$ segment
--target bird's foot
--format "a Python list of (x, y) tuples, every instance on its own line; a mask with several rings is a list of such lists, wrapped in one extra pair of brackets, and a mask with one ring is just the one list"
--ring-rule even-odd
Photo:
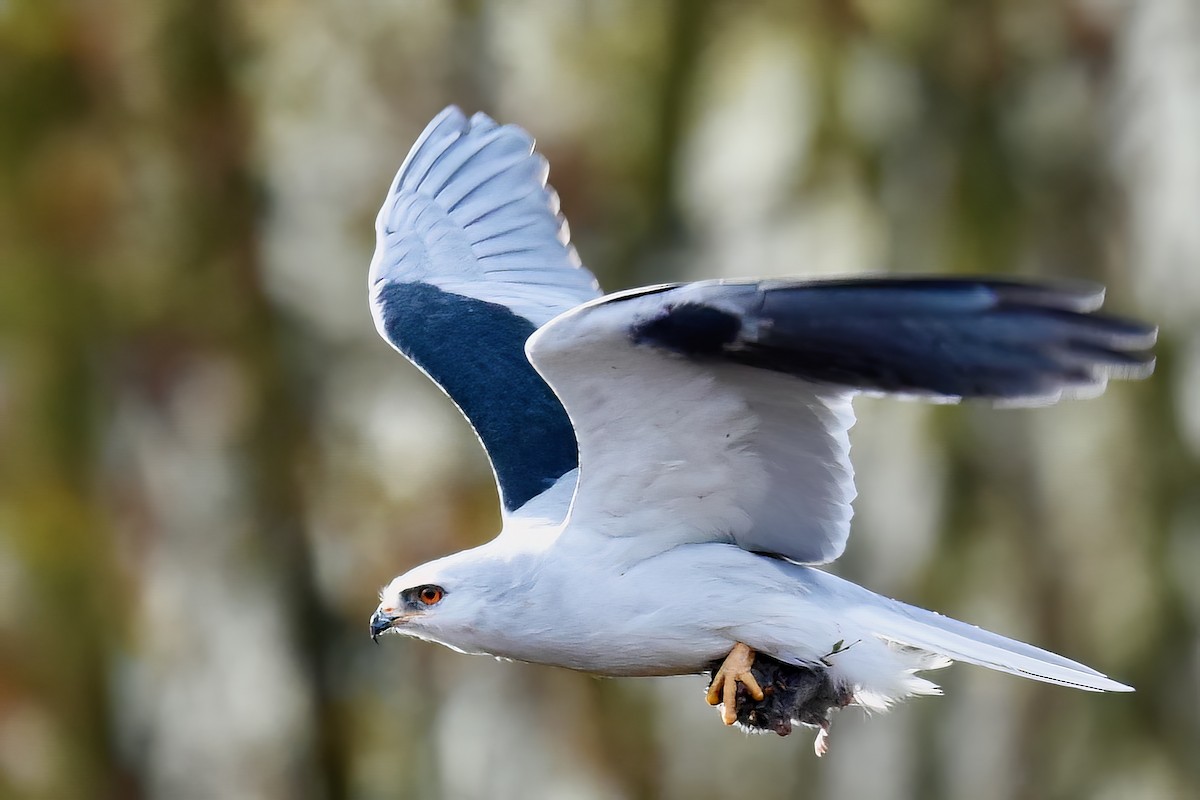
[(731, 725), (738, 721), (737, 704), (737, 686), (739, 681), (756, 701), (762, 701), (765, 695), (751, 671), (755, 658), (755, 651), (745, 644), (738, 641), (734, 646), (724, 661), (714, 674), (706, 696), (707, 701), (711, 706), (722, 705), (722, 720), (726, 726)]
[[(828, 752), (832, 712), (854, 703), (853, 690), (833, 679), (830, 668), (823, 664), (804, 666), (787, 664), (760, 652), (754, 656), (752, 671), (755, 684), (762, 690), (763, 698), (753, 698), (746, 683), (736, 687), (736, 718), (743, 730), (753, 733), (773, 732), (781, 736), (789, 736), (795, 723), (817, 729), (817, 739), (813, 746), (819, 756)], [(725, 665), (721, 662), (713, 662), (708, 671), (714, 678)], [(709, 698), (714, 697), (715, 679), (709, 688)], [(731, 706), (727, 702), (722, 712), (727, 712)]]

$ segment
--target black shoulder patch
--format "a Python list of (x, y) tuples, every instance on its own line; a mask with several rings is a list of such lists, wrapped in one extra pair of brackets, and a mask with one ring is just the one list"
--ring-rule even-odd
[(685, 303), (665, 308), (661, 314), (634, 327), (630, 333), (634, 344), (646, 344), (661, 347), (689, 356), (720, 355), (727, 346), (735, 342), (742, 328), (742, 323), (738, 316), (707, 305), (692, 303)]
[(389, 283), (377, 295), (388, 340), (439, 384), (467, 417), (487, 451), (495, 471), (505, 509), (512, 512), (554, 484), (557, 479), (577, 466), (578, 460), (575, 432), (561, 403), (525, 357), (524, 345), (536, 326), (504, 306), (443, 291), (425, 283)]

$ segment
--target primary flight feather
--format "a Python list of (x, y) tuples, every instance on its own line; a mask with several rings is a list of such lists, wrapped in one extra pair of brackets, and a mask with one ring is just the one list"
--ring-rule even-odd
[[(915, 673), (959, 660), (1035, 679), (1095, 691), (1130, 690), (1091, 668), (1041, 649), (879, 595), (813, 567), (837, 559), (846, 545), (855, 493), (849, 448), (853, 396), (865, 392), (942, 400), (984, 398), (1005, 404), (1046, 404), (1066, 395), (1099, 393), (1109, 377), (1137, 378), (1153, 370), (1154, 328), (1097, 314), (1104, 292), (1095, 285), (977, 279), (888, 277), (838, 280), (700, 281), (602, 295), (593, 275), (579, 263), (541, 157), (526, 131), (448, 108), (429, 124), (401, 167), (377, 218), (377, 247), (369, 278), (372, 313), (380, 334), (442, 387), (468, 418), (490, 456), (502, 503), (503, 529), (493, 542), (414, 568), (386, 586), (370, 624), (373, 637), (389, 631), (442, 643), (454, 649), (611, 675), (670, 675), (714, 671), (708, 701), (722, 706), (723, 720), (786, 732), (792, 720), (819, 727), (817, 753), (825, 750), (829, 709), (854, 704), (880, 710), (909, 695), (938, 693), (937, 686)], [(767, 709), (773, 691), (790, 699), (785, 709)]]

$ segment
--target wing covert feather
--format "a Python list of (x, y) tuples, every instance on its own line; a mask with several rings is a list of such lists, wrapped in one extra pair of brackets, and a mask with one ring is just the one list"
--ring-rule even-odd
[(854, 421), (849, 392), (812, 386), (785, 375), (733, 364), (704, 364), (658, 348), (636, 346), (630, 336), (631, 324), (660, 308), (661, 298), (652, 293), (617, 302), (600, 301), (558, 318), (532, 338), (527, 348), (535, 366), (560, 397), (574, 424), (580, 452), (580, 480), (569, 518), (572, 527), (614, 536), (638, 538), (632, 549), (648, 553), (689, 542), (725, 541), (753, 551), (775, 553), (801, 563), (824, 563), (841, 555), (848, 532), (854, 488), (847, 431)]

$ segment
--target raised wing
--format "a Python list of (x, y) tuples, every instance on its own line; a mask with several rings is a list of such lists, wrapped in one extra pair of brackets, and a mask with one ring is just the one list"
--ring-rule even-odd
[(559, 313), (600, 295), (594, 276), (579, 264), (555, 192), (546, 185), (548, 169), (545, 159), (533, 151), (533, 138), (516, 126), (500, 126), (482, 113), (468, 119), (452, 106), (437, 116), (421, 135), (398, 172), (376, 221), (377, 245), (369, 276), (371, 309), (380, 334), (435, 381), (466, 415), (491, 457), (505, 512), (514, 512), (577, 467), (577, 452), (573, 429), (558, 400), (526, 360), (523, 345), (536, 328)]
[(580, 478), (569, 519), (571, 529), (644, 539), (647, 553), (693, 541), (723, 541), (808, 564), (831, 561), (845, 549), (854, 491), (847, 432), (854, 420), (849, 401), (860, 390), (944, 399), (983, 397), (1014, 403), (1049, 403), (1066, 392), (1099, 391), (1109, 376), (1138, 377), (1151, 371), (1154, 328), (1089, 313), (1100, 305), (1103, 290), (1092, 286), (1063, 287), (1000, 281), (883, 278), (819, 282), (702, 282), (613, 295), (568, 312), (539, 331), (528, 343), (529, 357), (566, 406), (579, 440)]

